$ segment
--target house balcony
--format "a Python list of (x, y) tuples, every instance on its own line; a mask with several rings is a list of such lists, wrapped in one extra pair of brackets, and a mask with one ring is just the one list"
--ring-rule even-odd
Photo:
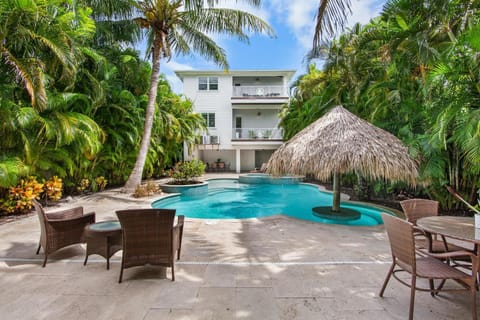
[(199, 150), (219, 150), (220, 142), (219, 136), (215, 135), (204, 135), (202, 136), (201, 136), (199, 142), (198, 140), (197, 146)]
[(267, 86), (263, 85), (261, 86), (234, 86), (233, 88), (232, 99), (280, 99), (284, 100), (284, 99), (288, 98), (288, 88), (284, 86)]
[(270, 141), (274, 140), (279, 141), (283, 141), (283, 130), (278, 128), (232, 128), (232, 141)]

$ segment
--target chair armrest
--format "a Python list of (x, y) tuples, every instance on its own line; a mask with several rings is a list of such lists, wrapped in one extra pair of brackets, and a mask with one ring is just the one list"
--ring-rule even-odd
[[(468, 251), (462, 251), (454, 251), (443, 253), (438, 254), (434, 254), (428, 253), (429, 256), (439, 259), (445, 259), (448, 261), (453, 261), (455, 265), (453, 267), (468, 268), (475, 272), (472, 273), (473, 280), (476, 281), (479, 263), (479, 257), (473, 253)], [(458, 259), (459, 260), (465, 261), (465, 257), (469, 257), (471, 262), (471, 266), (467, 266), (462, 263), (457, 263)]]
[(177, 216), (177, 225), (176, 223), (175, 227), (179, 227), (182, 226), (183, 228), (184, 222), (184, 217), (185, 219), (184, 215), (181, 215)]
[(87, 224), (91, 223), (95, 223), (95, 214), (96, 213), (92, 212), (78, 217), (68, 219), (64, 219), (52, 220), (47, 221), (47, 224), (52, 226), (53, 227), (61, 227), (67, 225)]
[(92, 212), (85, 213), (84, 216), (93, 216), (93, 220), (92, 223), (95, 223), (96, 221), (96, 213), (92, 211)]
[[(428, 252), (432, 252), (433, 248), (432, 234), (419, 227), (415, 225), (414, 224), (413, 229), (414, 238), (416, 238), (420, 237), (425, 238), (428, 244)], [(444, 237), (442, 237), (443, 242), (445, 250), (446, 251), (448, 251), (447, 243)]]
[(172, 231), (173, 241), (172, 246), (173, 244), (173, 251), (178, 253), (177, 254), (177, 259), (180, 259), (180, 253), (182, 246), (183, 233), (184, 221), (184, 217), (183, 215), (179, 215), (178, 217), (177, 215), (177, 224), (174, 226)]
[(75, 207), (73, 208), (60, 210), (52, 212), (46, 213), (45, 214), (48, 220), (63, 220), (70, 219), (78, 217), (83, 216), (83, 207)]
[(439, 253), (425, 253), (428, 255), (435, 258), (442, 259), (455, 258), (462, 257), (466, 257), (466, 256), (470, 257), (472, 261), (478, 259), (478, 257), (474, 254), (472, 252), (466, 251), (449, 251), (451, 252)]
[(415, 235), (420, 235), (427, 236), (427, 234), (424, 230), (419, 227), (415, 225), (413, 226), (414, 234)]
[(174, 239), (179, 242), (180, 246), (182, 241), (183, 235), (184, 220), (184, 216), (179, 214), (177, 224), (174, 226), (172, 231), (173, 233)]

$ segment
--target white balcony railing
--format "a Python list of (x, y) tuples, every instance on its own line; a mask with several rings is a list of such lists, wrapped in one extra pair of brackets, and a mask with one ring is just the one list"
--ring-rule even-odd
[(255, 139), (264, 140), (283, 140), (283, 130), (278, 128), (234, 128), (232, 134), (232, 140), (251, 140)]
[(233, 97), (255, 98), (259, 97), (260, 98), (264, 98), (287, 97), (287, 88), (283, 86), (233, 86)]

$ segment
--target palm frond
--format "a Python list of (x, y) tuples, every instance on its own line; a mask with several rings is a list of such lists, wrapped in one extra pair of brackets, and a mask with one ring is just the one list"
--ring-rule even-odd
[[(45, 108), (46, 94), (44, 86), (38, 87), (34, 84), (42, 82), (35, 77), (38, 76), (42, 69), (37, 60), (31, 59), (24, 61), (16, 58), (7, 48), (3, 48), (3, 55), (6, 61), (13, 69), (17, 80), (23, 82), (28, 93), (31, 99), (32, 106), (37, 107), (41, 110)], [(32, 72), (32, 69), (37, 72)]]
[(254, 15), (244, 11), (224, 8), (205, 8), (197, 11), (185, 11), (182, 15), (182, 20), (186, 23), (190, 24), (190, 26), (195, 27), (207, 33), (223, 33), (229, 35), (233, 35), (244, 41), (248, 40), (247, 33), (251, 32), (256, 33), (264, 33), (271, 37), (275, 37), (275, 32), (266, 22)]
[[(185, 48), (180, 48), (177, 44), (181, 45), (190, 44), (193, 50), (198, 53), (202, 56), (208, 59), (212, 59), (218, 65), (226, 70), (227, 70), (229, 66), (227, 60), (226, 56), (226, 52), (221, 47), (217, 45), (215, 41), (200, 31), (194, 28), (191, 28), (189, 24), (181, 26), (183, 32), (176, 34), (178, 38), (173, 40), (172, 47), (175, 49), (179, 49), (181, 53), (185, 52), (189, 52), (190, 50), (186, 51)], [(177, 39), (181, 41), (176, 42)], [(184, 50), (183, 52), (180, 50)]]
[(85, 4), (93, 9), (93, 16), (100, 19), (106, 17), (110, 17), (117, 20), (120, 19), (128, 19), (133, 15), (135, 6), (133, 5), (135, 1), (129, 0), (76, 0), (81, 4)]
[(336, 31), (344, 28), (348, 14), (351, 13), (351, 6), (350, 0), (319, 0), (319, 7), (316, 16), (316, 22), (313, 41), (313, 48), (319, 48), (326, 37), (334, 35)]

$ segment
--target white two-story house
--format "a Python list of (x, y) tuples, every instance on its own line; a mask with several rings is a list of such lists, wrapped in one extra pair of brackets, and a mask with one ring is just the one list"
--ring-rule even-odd
[(188, 70), (174, 72), (182, 80), (184, 95), (194, 102), (194, 111), (202, 114), (206, 121), (208, 129), (204, 134), (200, 142), (190, 154), (185, 154), (185, 159), (199, 159), (206, 163), (211, 170), (230, 170), (238, 173), (258, 168), (269, 159), (270, 155), (283, 143), (283, 135), (279, 126), (279, 114), (281, 107), (289, 100), (289, 83), (295, 72), (291, 70), (263, 71), (201, 71)]

